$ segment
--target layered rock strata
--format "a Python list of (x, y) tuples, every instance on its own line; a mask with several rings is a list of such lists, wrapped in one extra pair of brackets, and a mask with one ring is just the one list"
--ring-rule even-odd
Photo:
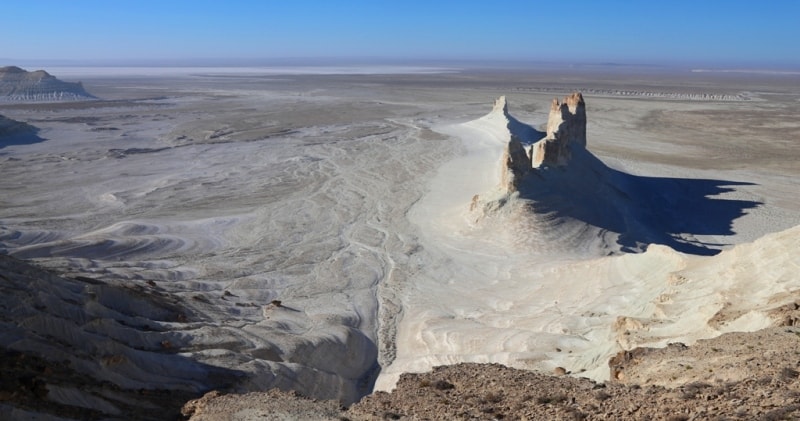
[(88, 93), (80, 82), (74, 83), (61, 81), (43, 70), (30, 72), (15, 66), (0, 67), (0, 101), (11, 102), (67, 101), (94, 99), (95, 97)]

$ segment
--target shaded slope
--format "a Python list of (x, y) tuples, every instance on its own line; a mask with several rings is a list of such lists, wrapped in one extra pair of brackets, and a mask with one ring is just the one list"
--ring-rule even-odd
[(4, 116), (0, 114), (0, 138), (22, 134), (36, 132), (36, 128), (29, 124), (11, 119)]
[(610, 168), (590, 152), (585, 150), (573, 155), (573, 159), (568, 166), (534, 169), (519, 185), (519, 198), (525, 201), (530, 210), (538, 214), (545, 214), (559, 223), (578, 222), (616, 235), (616, 244), (622, 252), (638, 252), (651, 243), (662, 244), (684, 253), (704, 255), (715, 255), (724, 244), (703, 243), (694, 236), (726, 236), (735, 234), (732, 229), (732, 222), (745, 214), (746, 210), (759, 206), (759, 202), (718, 198), (714, 197), (748, 183), (723, 180), (641, 176)]
[(3, 375), (0, 381), (0, 419), (18, 419), (40, 413), (86, 419), (160, 419), (177, 415), (181, 401), (211, 389), (230, 386), (244, 376), (239, 372), (207, 365), (178, 354), (179, 349), (187, 345), (187, 337), (177, 330), (185, 328), (196, 318), (171, 296), (142, 288), (113, 286), (90, 278), (68, 279), (7, 256), (0, 255), (0, 351)]
[(14, 145), (37, 143), (45, 140), (38, 136), (38, 129), (32, 125), (11, 119), (0, 114), (0, 149), (5, 148), (3, 147)]
[[(570, 241), (576, 244), (597, 242), (602, 254), (610, 252), (638, 252), (651, 243), (663, 244), (685, 253), (704, 255), (715, 255), (724, 244), (699, 241), (696, 236), (733, 236), (732, 222), (761, 203), (755, 201), (733, 200), (714, 197), (748, 183), (725, 180), (639, 176), (609, 167), (586, 148), (585, 131), (584, 101), (580, 94), (573, 94), (561, 104), (554, 100), (549, 123), (547, 137), (509, 114), (504, 98), (500, 99), (492, 112), (481, 120), (484, 125), (495, 125), (494, 132), (507, 143), (504, 154), (501, 187), (507, 192), (502, 195), (483, 195), (485, 200), (472, 206), (483, 213), (501, 208), (511, 199), (519, 206), (531, 211), (527, 222), (517, 214), (514, 219), (529, 226), (523, 232), (536, 232), (557, 241), (562, 234), (569, 233), (559, 241)], [(566, 112), (567, 104), (579, 104), (575, 116)]]

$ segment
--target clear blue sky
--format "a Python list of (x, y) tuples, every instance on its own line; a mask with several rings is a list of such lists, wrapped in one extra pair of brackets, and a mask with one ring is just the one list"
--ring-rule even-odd
[(694, 65), (728, 65), (800, 67), (800, 1), (788, 0), (669, 0), (611, 1), (551, 0), (547, 1), (447, 0), (95, 0), (3, 0), (0, 28), (0, 60), (73, 60), (84, 61), (218, 59), (313, 58), (435, 59), (456, 60), (523, 60), (573, 62), (674, 63)]

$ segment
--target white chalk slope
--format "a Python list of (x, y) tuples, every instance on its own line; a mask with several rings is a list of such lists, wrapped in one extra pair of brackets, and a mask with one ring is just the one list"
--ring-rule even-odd
[[(467, 153), (443, 166), (429, 186), (430, 191), (409, 214), (422, 233), (421, 244), (429, 253), (402, 299), (404, 310), (397, 337), (397, 359), (380, 374), (376, 389), (391, 389), (401, 373), (427, 371), (433, 366), (463, 362), (494, 362), (520, 368), (550, 371), (560, 366), (573, 373), (601, 380), (609, 378), (608, 359), (620, 350), (642, 345), (662, 346), (670, 342), (688, 343), (730, 331), (752, 331), (773, 324), (769, 311), (796, 299), (800, 288), (800, 268), (794, 251), (800, 246), (800, 226), (706, 257), (716, 251), (706, 245), (689, 243), (690, 236), (679, 233), (680, 215), (668, 206), (658, 209), (641, 208), (679, 194), (696, 195), (708, 187), (691, 180), (649, 179), (609, 168), (585, 150), (566, 167), (540, 168), (527, 176), (519, 192), (509, 194), (500, 184), (504, 149), (513, 135), (520, 137), (519, 123), (497, 106), (489, 115), (474, 121), (439, 129), (461, 139)], [(748, 203), (717, 203), (707, 199), (679, 196), (671, 199), (689, 201), (717, 212), (719, 217), (735, 218)], [(696, 225), (695, 231), (724, 233), (726, 227)], [(479, 211), (469, 209), (476, 193)], [(659, 241), (691, 253), (675, 251)], [(658, 185), (663, 191), (645, 191)], [(641, 253), (619, 254), (647, 249)]]

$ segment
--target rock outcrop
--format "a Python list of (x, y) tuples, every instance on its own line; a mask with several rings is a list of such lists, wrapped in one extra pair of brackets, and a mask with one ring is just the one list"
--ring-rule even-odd
[(517, 122), (508, 113), (508, 109), (505, 96), (502, 96), (495, 101), (492, 114), (501, 114), (507, 122), (507, 126), (509, 130), (509, 142), (503, 156), (504, 167), (502, 175), (502, 183), (508, 191), (516, 191), (518, 186), (517, 183), (532, 169), (530, 157), (520, 138), (520, 133), (515, 133), (513, 127)]
[(43, 70), (30, 72), (15, 66), (0, 67), (0, 101), (11, 102), (69, 101), (92, 99), (96, 98), (88, 93), (80, 82), (74, 83), (61, 81)]
[[(525, 420), (569, 420), (649, 419), (656, 420), (722, 419), (798, 419), (800, 412), (797, 396), (800, 392), (800, 373), (794, 356), (799, 330), (795, 327), (770, 329), (754, 333), (737, 333), (702, 342), (692, 347), (676, 345), (664, 349), (641, 352), (626, 362), (626, 368), (639, 374), (632, 380), (598, 383), (588, 379), (566, 375), (554, 376), (492, 364), (465, 363), (436, 367), (431, 372), (403, 374), (392, 393), (375, 392), (349, 408), (337, 410), (335, 402), (311, 400), (290, 392), (271, 391), (236, 395), (212, 392), (185, 405), (183, 413), (193, 421), (265, 417), (269, 419), (362, 420), (398, 419), (403, 420), (502, 419)], [(674, 384), (667, 386), (658, 383), (668, 379)], [(639, 367), (646, 367), (645, 372), (640, 374)]]
[(518, 191), (523, 178), (534, 169), (546, 166), (565, 166), (570, 162), (575, 151), (586, 148), (586, 121), (585, 103), (581, 93), (575, 92), (561, 100), (553, 99), (545, 133), (538, 132), (531, 127), (518, 121), (508, 113), (508, 106), (504, 95), (496, 100), (492, 111), (486, 118), (502, 119), (507, 131), (508, 143), (502, 159), (503, 165), (501, 177), (501, 186), (509, 193)]
[(537, 167), (544, 165), (562, 166), (568, 164), (572, 156), (573, 150), (577, 148), (586, 149), (586, 120), (585, 103), (581, 94), (575, 91), (561, 102), (554, 98), (552, 103), (547, 125), (547, 137), (533, 145), (531, 156), (532, 166)]

